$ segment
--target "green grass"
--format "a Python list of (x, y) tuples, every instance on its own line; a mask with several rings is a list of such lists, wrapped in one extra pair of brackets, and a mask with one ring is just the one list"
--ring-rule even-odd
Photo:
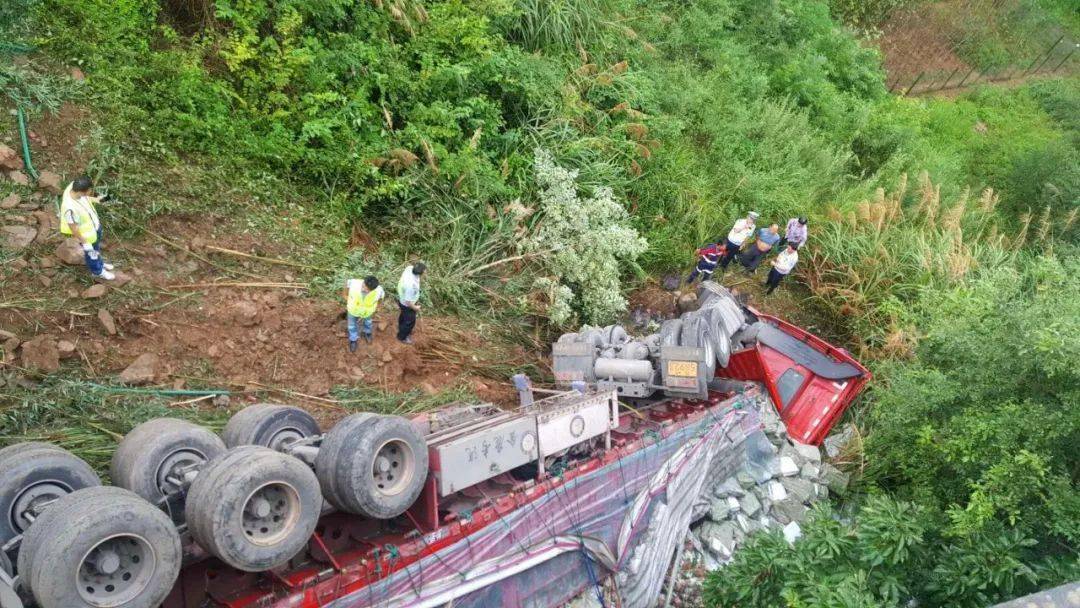
[[(16, 385), (12, 376), (0, 402), (0, 447), (23, 441), (42, 441), (54, 443), (84, 459), (103, 476), (107, 476), (109, 462), (119, 440), (137, 424), (158, 417), (172, 417), (187, 420), (219, 432), (233, 414), (258, 395), (259, 401), (290, 403), (288, 395), (256, 394), (234, 396), (228, 405), (215, 405), (210, 399), (184, 404), (195, 397), (185, 395), (169, 396), (139, 393), (123, 387), (99, 386), (79, 378), (78, 374), (48, 376), (36, 385), (24, 387)], [(402, 393), (386, 393), (371, 387), (337, 387), (331, 393), (337, 404), (322, 403), (312, 410), (336, 418), (354, 412), (372, 412), (406, 416), (457, 401), (476, 401), (468, 389), (458, 386), (430, 395), (417, 391)], [(204, 389), (216, 390), (208, 384)]]

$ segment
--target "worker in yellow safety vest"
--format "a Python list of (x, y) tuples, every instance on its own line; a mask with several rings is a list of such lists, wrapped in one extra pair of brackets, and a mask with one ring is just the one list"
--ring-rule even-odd
[[(349, 352), (356, 352), (360, 333), (368, 344), (373, 343), (373, 316), (377, 309), (379, 301), (384, 297), (384, 291), (376, 277), (369, 275), (362, 280), (356, 279), (348, 279), (343, 295), (346, 301), (349, 342)], [(359, 331), (358, 325), (362, 325), (362, 331)]]
[(114, 280), (113, 265), (103, 261), (100, 252), (102, 233), (101, 223), (95, 205), (100, 199), (94, 195), (90, 178), (84, 175), (75, 179), (63, 192), (59, 215), (60, 232), (65, 235), (74, 236), (79, 242), (83, 251), (86, 266), (96, 278), (108, 281)]

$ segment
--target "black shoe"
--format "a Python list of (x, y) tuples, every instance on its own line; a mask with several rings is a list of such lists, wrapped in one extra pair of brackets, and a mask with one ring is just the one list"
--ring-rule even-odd
[(368, 344), (372, 344), (373, 342), (373, 336), (370, 334), (363, 334), (363, 338), (366, 343)]
[(357, 341), (349, 341), (348, 351), (352, 353), (357, 351), (358, 343)]

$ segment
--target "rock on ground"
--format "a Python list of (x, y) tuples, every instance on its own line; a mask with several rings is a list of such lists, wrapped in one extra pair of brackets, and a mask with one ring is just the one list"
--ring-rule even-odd
[(259, 324), (260, 320), (259, 307), (253, 302), (245, 300), (237, 301), (233, 306), (233, 313), (237, 323), (244, 327), (252, 327)]
[(153, 382), (157, 373), (159, 362), (157, 355), (150, 353), (144, 353), (137, 358), (119, 375), (119, 379), (122, 383), (130, 385), (144, 385)]
[(30, 245), (34, 240), (38, 233), (37, 229), (28, 226), (14, 225), (5, 226), (1, 229), (4, 242), (7, 248), (14, 251), (20, 251)]
[(13, 182), (18, 185), (23, 186), (28, 186), (30, 182), (28, 176), (24, 173), (20, 171), (13, 170), (8, 172), (8, 178)]
[(106, 294), (108, 289), (106, 285), (98, 283), (88, 288), (81, 293), (81, 297), (85, 299), (94, 299), (102, 297)]
[(22, 366), (35, 371), (46, 372), (53, 372), (59, 369), (59, 352), (56, 340), (46, 335), (36, 337), (29, 341), (22, 344), (21, 351), (21, 358)]
[(21, 171), (24, 167), (23, 161), (17, 152), (10, 147), (0, 143), (0, 169), (6, 170)]
[(110, 312), (103, 308), (98, 310), (97, 317), (104, 330), (110, 335), (117, 335), (117, 330), (115, 321)]
[(16, 193), (10, 194), (1, 201), (0, 202), (0, 208), (5, 210), (14, 208), (19, 205), (21, 201), (21, 197)]
[(76, 344), (68, 340), (60, 340), (57, 344), (58, 351), (60, 359), (65, 359), (73, 356), (76, 352)]
[(55, 251), (55, 257), (63, 263), (67, 265), (83, 265), (85, 262), (84, 253), (77, 239), (72, 237), (66, 239), (59, 245)]
[(63, 192), (63, 188), (61, 186), (61, 176), (49, 170), (44, 170), (39, 173), (38, 182), (38, 187), (55, 195), (59, 195)]

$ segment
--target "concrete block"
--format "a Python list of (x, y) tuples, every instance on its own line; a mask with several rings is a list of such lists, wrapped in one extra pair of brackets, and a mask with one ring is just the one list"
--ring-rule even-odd
[(810, 502), (813, 497), (816, 496), (813, 482), (799, 477), (785, 477), (780, 482), (786, 491), (788, 496), (793, 498), (800, 503), (805, 503)]

